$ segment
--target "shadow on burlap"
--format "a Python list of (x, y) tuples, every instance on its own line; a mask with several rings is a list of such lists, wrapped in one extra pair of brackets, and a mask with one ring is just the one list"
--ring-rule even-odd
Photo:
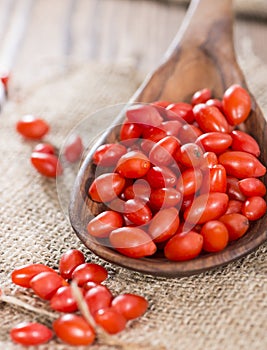
[[(10, 99), (1, 116), (1, 152), (0, 205), (1, 267), (0, 272), (1, 288), (40, 309), (38, 314), (5, 304), (0, 304), (0, 349), (21, 349), (9, 340), (9, 329), (18, 322), (36, 320), (51, 326), (52, 319), (41, 314), (43, 309), (49, 310), (47, 303), (35, 298), (31, 292), (14, 287), (10, 280), (10, 273), (15, 267), (29, 263), (44, 263), (56, 268), (61, 254), (70, 248), (82, 249), (86, 256), (87, 261), (99, 262), (107, 268), (110, 276), (106, 282), (115, 295), (124, 292), (138, 293), (146, 297), (150, 305), (148, 312), (139, 320), (132, 321), (124, 332), (117, 337), (123, 342), (140, 344), (140, 349), (161, 348), (170, 350), (197, 349), (245, 349), (262, 350), (267, 348), (266, 324), (267, 280), (266, 243), (250, 255), (225, 267), (196, 276), (170, 279), (145, 276), (107, 263), (96, 257), (83, 247), (73, 232), (59, 204), (55, 181), (40, 177), (30, 165), (29, 158), (34, 143), (25, 141), (17, 135), (14, 129), (15, 123), (21, 114), (30, 113), (41, 115), (51, 124), (51, 131), (45, 140), (50, 141), (59, 146), (73, 126), (99, 108), (128, 100), (139, 84), (139, 80), (133, 70), (120, 67), (101, 66), (94, 63), (72, 68), (68, 73), (58, 75), (48, 81), (35, 86)], [(250, 55), (251, 61), (249, 67), (240, 57), (247, 75), (252, 74), (253, 81), (249, 81), (252, 91), (259, 99), (261, 106), (267, 111), (267, 93), (265, 86), (267, 71), (257, 60)], [(38, 348), (59, 350), (71, 348), (55, 340)], [(120, 349), (119, 346), (109, 346), (96, 342), (90, 349)]]

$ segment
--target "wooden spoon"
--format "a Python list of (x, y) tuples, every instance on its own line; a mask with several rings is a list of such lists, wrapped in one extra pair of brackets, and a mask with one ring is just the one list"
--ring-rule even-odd
[[(245, 79), (237, 63), (233, 43), (233, 25), (232, 0), (193, 0), (190, 5), (181, 28), (168, 51), (164, 60), (157, 70), (150, 75), (134, 95), (131, 101), (150, 102), (157, 100), (180, 101), (189, 101), (195, 91), (206, 87), (212, 90), (214, 97), (221, 98), (226, 88), (235, 83), (241, 85), (247, 89)], [(267, 239), (267, 215), (252, 224), (248, 232), (240, 239), (232, 243), (225, 249), (219, 253), (202, 255), (193, 260), (184, 262), (172, 262), (162, 258), (150, 257), (152, 258), (133, 259), (122, 255), (111, 248), (103, 245), (88, 235), (86, 227), (91, 218), (92, 213), (97, 214), (101, 209), (97, 203), (91, 201), (87, 194), (88, 187), (94, 176), (94, 167), (92, 163), (92, 156), (96, 148), (101, 144), (118, 140), (118, 129), (114, 125), (96, 144), (87, 156), (82, 165), (76, 179), (71, 198), (69, 210), (70, 221), (77, 235), (88, 248), (99, 256), (106, 260), (131, 269), (145, 273), (164, 276), (182, 276), (194, 274), (223, 265), (243, 256), (255, 249)], [(245, 123), (246, 131), (255, 137), (261, 146), (261, 160), (265, 165), (267, 161), (267, 132), (266, 121), (252, 95), (253, 104), (251, 114)], [(113, 125), (118, 124), (123, 120), (119, 116)], [(267, 177), (265, 176), (265, 185), (267, 182)]]

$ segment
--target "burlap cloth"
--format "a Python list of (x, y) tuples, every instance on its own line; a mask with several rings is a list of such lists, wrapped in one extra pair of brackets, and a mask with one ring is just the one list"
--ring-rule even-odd
[[(82, 119), (101, 107), (128, 100), (140, 82), (140, 78), (129, 67), (113, 67), (92, 63), (80, 66), (75, 66), (67, 72), (59, 72), (50, 79), (18, 91), (14, 90), (1, 115), (0, 160), (0, 233), (1, 241), (0, 256), (1, 260), (0, 271), (1, 288), (21, 299), (40, 308), (40, 314), (28, 311), (0, 302), (0, 349), (21, 349), (9, 341), (9, 331), (12, 326), (22, 321), (36, 320), (51, 325), (52, 319), (42, 315), (42, 309), (49, 309), (46, 303), (34, 297), (31, 292), (17, 288), (11, 284), (10, 273), (17, 266), (29, 263), (45, 263), (52, 267), (57, 267), (60, 255), (69, 248), (83, 249), (88, 261), (96, 261), (106, 266), (110, 274), (107, 284), (115, 294), (125, 292), (137, 293), (145, 296), (149, 301), (150, 306), (148, 312), (139, 320), (134, 321), (118, 336), (122, 341), (140, 344), (140, 349), (162, 349), (175, 350), (192, 349), (196, 350), (211, 349), (222, 349), (227, 350), (240, 349), (263, 350), (267, 348), (266, 316), (267, 312), (267, 266), (266, 253), (267, 243), (263, 245), (250, 255), (225, 267), (196, 276), (170, 279), (147, 276), (118, 267), (100, 260), (83, 247), (73, 232), (59, 204), (55, 181), (40, 177), (30, 165), (29, 156), (34, 143), (22, 140), (14, 130), (15, 123), (23, 113), (36, 113), (45, 117), (51, 124), (51, 132), (46, 139), (59, 146), (71, 128)], [(248, 51), (249, 46), (241, 53), (240, 61), (245, 71), (251, 89), (258, 99), (263, 109), (267, 114), (267, 91), (266, 87), (267, 67)], [(38, 347), (42, 349), (65, 349), (70, 348), (54, 339), (49, 344)], [(120, 346), (110, 346), (96, 342), (90, 349), (120, 349)]]

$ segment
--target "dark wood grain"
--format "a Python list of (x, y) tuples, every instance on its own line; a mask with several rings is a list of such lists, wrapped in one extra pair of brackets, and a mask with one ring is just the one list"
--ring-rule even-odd
[[(157, 70), (150, 75), (130, 101), (151, 102), (159, 99), (175, 101), (187, 101), (197, 89), (206, 87), (211, 88), (215, 96), (221, 98), (224, 90), (233, 83), (237, 83), (247, 88), (245, 79), (236, 61), (233, 40), (233, 22), (231, 6), (231, 0), (209, 1), (211, 0), (194, 0), (191, 5), (182, 27), (174, 41), (163, 62)], [(78, 236), (89, 249), (105, 259), (119, 265), (135, 270), (146, 273), (165, 276), (183, 276), (197, 273), (223, 265), (233, 260), (241, 257), (253, 250), (266, 240), (267, 236), (266, 226), (267, 222), (267, 216), (252, 224), (248, 233), (237, 241), (231, 244), (224, 250), (215, 254), (207, 254), (186, 262), (171, 262), (164, 259), (155, 257), (139, 259), (134, 259), (123, 256), (112, 249), (89, 237), (86, 227), (91, 217), (103, 209), (96, 203), (91, 201), (87, 194), (88, 185), (94, 176), (94, 168), (91, 162), (92, 155), (97, 146), (105, 142), (112, 142), (118, 138), (118, 132), (117, 128), (111, 128), (99, 141), (90, 152), (82, 165), (76, 180), (70, 204), (69, 214), (72, 225)], [(245, 124), (246, 130), (255, 137), (261, 146), (263, 163), (267, 164), (267, 129), (266, 122), (255, 100), (252, 95), (253, 103), (252, 113)], [(119, 123), (121, 119), (116, 119), (115, 124)], [(263, 181), (267, 184), (266, 175)]]

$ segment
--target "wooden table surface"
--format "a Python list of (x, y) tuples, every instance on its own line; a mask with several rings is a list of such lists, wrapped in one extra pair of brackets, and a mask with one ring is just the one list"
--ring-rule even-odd
[[(14, 0), (0, 0), (0, 68), (6, 67), (12, 70), (14, 85), (29, 84), (36, 79), (41, 79), (49, 75), (54, 68), (62, 67), (67, 70), (70, 62), (83, 62), (91, 60), (121, 64), (128, 63), (143, 73), (147, 73), (157, 66), (162, 56), (174, 37), (182, 21), (186, 8), (179, 5), (155, 1), (127, 0)], [(241, 52), (244, 45), (251, 45), (252, 50), (263, 62), (267, 62), (267, 46), (263, 44), (267, 35), (267, 25), (262, 21), (249, 21), (238, 18), (235, 23), (235, 37), (237, 50)]]

